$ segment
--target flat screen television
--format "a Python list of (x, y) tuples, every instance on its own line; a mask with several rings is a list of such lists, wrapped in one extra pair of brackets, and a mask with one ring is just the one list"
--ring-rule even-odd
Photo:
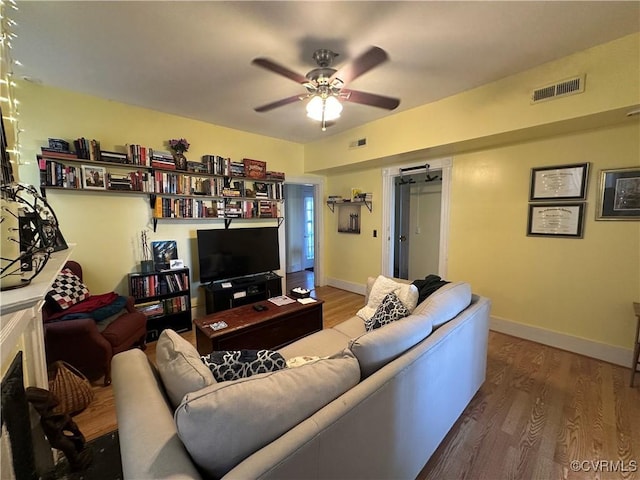
[(278, 231), (278, 227), (261, 227), (255, 228), (220, 229), (197, 230), (198, 257), (201, 283), (206, 283), (269, 272), (280, 269)]

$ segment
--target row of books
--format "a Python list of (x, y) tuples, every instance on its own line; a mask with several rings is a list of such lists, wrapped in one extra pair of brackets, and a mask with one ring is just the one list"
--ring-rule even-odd
[[(68, 151), (68, 145), (66, 141), (64, 149), (47, 147), (41, 147), (42, 155), (54, 159), (82, 159), (111, 162), (172, 170), (176, 169), (173, 153), (167, 151), (155, 149), (137, 144), (125, 144), (125, 152), (108, 151), (100, 149), (100, 142), (95, 139), (90, 140), (82, 137), (74, 140), (75, 152)], [(258, 179), (285, 180), (285, 173), (266, 170), (266, 162), (253, 159), (245, 158), (240, 162), (234, 162), (230, 158), (212, 154), (208, 154), (201, 157), (201, 162), (187, 162), (187, 167), (191, 172), (214, 174), (226, 176), (239, 176)]]
[(149, 319), (174, 313), (186, 311), (189, 307), (189, 299), (187, 295), (180, 296), (159, 300), (157, 301), (144, 303), (136, 305), (137, 310), (144, 314)]
[(253, 182), (241, 180), (235, 180), (231, 177), (200, 177), (168, 172), (154, 171), (155, 192), (159, 193), (174, 194), (253, 198), (267, 198), (280, 200), (284, 198), (284, 186), (280, 183)]
[(157, 198), (155, 202), (153, 218), (224, 218), (224, 200), (200, 200), (193, 198)]
[(184, 272), (177, 273), (168, 272), (162, 273), (130, 278), (130, 295), (137, 299), (180, 292), (188, 289), (189, 283), (188, 274)]
[[(81, 189), (87, 187), (83, 182), (84, 173), (81, 166), (67, 165), (63, 163), (39, 158), (38, 160), (40, 172), (40, 185), (43, 187), (59, 187), (73, 189)], [(119, 174), (107, 172), (101, 182), (101, 187), (111, 190), (119, 190), (132, 191), (151, 192), (152, 187), (149, 172), (143, 171), (134, 171), (123, 174)]]
[(257, 201), (235, 200), (199, 200), (195, 198), (157, 198), (155, 203), (154, 212), (154, 218), (278, 218), (278, 209), (277, 205), (271, 201)]

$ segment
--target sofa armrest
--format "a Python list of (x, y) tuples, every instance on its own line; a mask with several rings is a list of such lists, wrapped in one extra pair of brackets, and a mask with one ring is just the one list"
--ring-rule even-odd
[(117, 416), (124, 478), (137, 479), (200, 479), (201, 477), (179, 438), (173, 417), (173, 412), (168, 403), (159, 379), (148, 359), (142, 351), (135, 349), (114, 355), (112, 362), (112, 382)]

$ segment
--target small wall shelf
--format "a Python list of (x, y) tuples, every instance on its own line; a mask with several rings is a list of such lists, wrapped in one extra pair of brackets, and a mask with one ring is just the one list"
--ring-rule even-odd
[(354, 202), (352, 201), (326, 201), (327, 205), (333, 213), (335, 211), (335, 207), (350, 206), (358, 206), (365, 205), (370, 212), (372, 212), (372, 201), (363, 200), (365, 201)]

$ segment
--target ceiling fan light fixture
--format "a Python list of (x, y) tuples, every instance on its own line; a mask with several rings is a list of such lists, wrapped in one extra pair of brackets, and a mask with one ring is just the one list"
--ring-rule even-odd
[(314, 95), (309, 101), (306, 106), (307, 116), (312, 119), (321, 122), (334, 120), (340, 117), (343, 107), (339, 100), (334, 96), (329, 96), (325, 98), (319, 95)]

